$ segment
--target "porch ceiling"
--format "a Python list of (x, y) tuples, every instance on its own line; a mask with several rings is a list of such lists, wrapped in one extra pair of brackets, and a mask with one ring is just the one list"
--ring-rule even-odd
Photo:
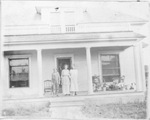
[(61, 34), (43, 34), (25, 35), (6, 35), (5, 38), (5, 45), (24, 44), (39, 44), (56, 43), (72, 43), (89, 42), (102, 42), (107, 41), (111, 42), (116, 41), (125, 41), (132, 40), (136, 41), (145, 37), (146, 36), (140, 35), (142, 34), (135, 33), (132, 31), (117, 31), (113, 32), (106, 32), (88, 33), (79, 33)]

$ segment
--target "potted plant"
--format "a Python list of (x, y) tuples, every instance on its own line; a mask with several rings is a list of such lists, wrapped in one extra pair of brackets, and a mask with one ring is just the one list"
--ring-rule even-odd
[(120, 77), (120, 80), (118, 84), (119, 89), (124, 91), (125, 89), (126, 91), (126, 87), (124, 82), (125, 78), (124, 74), (123, 76)]
[(94, 92), (98, 92), (100, 89), (100, 85), (101, 87), (100, 83), (100, 79), (98, 75), (94, 75), (92, 78), (93, 84), (93, 88)]
[(103, 84), (103, 91), (106, 91), (107, 85), (105, 81)]

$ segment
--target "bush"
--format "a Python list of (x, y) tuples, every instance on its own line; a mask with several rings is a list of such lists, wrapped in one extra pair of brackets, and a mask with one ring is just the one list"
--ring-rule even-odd
[(2, 115), (5, 116), (15, 116), (15, 112), (14, 109), (10, 108), (7, 108), (2, 110)]

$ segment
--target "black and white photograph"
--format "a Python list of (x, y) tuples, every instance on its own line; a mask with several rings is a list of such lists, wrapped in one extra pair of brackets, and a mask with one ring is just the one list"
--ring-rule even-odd
[(33, 1), (29, 0), (2, 0), (0, 3), (0, 18), (1, 22), (0, 27), (1, 28), (0, 53), (0, 119), (5, 120), (91, 120), (126, 120), (130, 119), (141, 120), (145, 119), (150, 120), (150, 79), (149, 75), (150, 71), (150, 1), (146, 0), (44, 0)]

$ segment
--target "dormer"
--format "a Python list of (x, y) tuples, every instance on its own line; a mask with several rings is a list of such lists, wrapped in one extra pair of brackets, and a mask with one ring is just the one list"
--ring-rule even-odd
[(41, 15), (42, 24), (43, 23), (50, 25), (51, 29), (51, 32), (54, 33), (58, 33), (62, 32), (60, 33), (69, 32), (75, 32), (76, 18), (76, 13), (74, 8), (61, 7), (57, 7), (58, 6), (54, 7), (36, 7), (37, 13)]

